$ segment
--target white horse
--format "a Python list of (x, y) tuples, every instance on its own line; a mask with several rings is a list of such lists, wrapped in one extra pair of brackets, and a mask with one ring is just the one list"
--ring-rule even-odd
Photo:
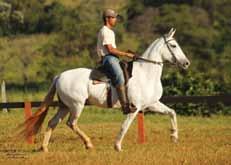
[[(159, 101), (162, 95), (163, 88), (162, 90), (161, 78), (164, 60), (181, 67), (186, 70), (190, 64), (190, 63), (180, 47), (173, 37), (175, 30), (171, 29), (169, 33), (155, 40), (142, 55), (140, 59), (134, 62), (133, 67), (132, 76), (127, 83), (129, 100), (137, 107), (137, 111), (133, 113), (128, 114), (116, 139), (115, 144), (115, 149), (120, 152), (122, 148), (122, 141), (129, 127), (139, 111), (151, 111), (169, 115), (171, 119), (171, 136), (174, 141), (177, 141), (178, 137), (178, 132), (176, 114), (174, 110), (168, 107)], [(47, 111), (48, 107), (52, 100), (56, 91), (61, 102), (63, 102), (67, 107), (60, 106), (55, 116), (49, 121), (47, 129), (45, 133), (42, 148), (43, 151), (48, 151), (48, 144), (52, 132), (60, 121), (69, 113), (70, 113), (67, 124), (72, 130), (78, 134), (85, 144), (86, 148), (92, 148), (93, 146), (89, 137), (78, 127), (77, 123), (85, 104), (86, 99), (90, 103), (102, 107), (107, 107), (106, 95), (107, 85), (106, 83), (102, 83), (94, 85), (92, 80), (90, 78), (91, 69), (83, 68), (79, 68), (71, 70), (65, 71), (55, 78), (45, 99), (39, 110), (34, 115), (31, 119), (27, 121), (27, 128), (32, 127), (31, 134), (36, 134), (38, 130), (33, 130), (40, 128)], [(114, 107), (118, 106), (119, 104), (115, 88), (112, 92), (112, 102)], [(38, 121), (32, 122), (37, 116)]]

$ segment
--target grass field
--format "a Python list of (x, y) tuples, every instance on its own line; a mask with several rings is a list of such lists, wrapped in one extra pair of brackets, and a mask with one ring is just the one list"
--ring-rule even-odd
[(14, 128), (23, 121), (24, 116), (23, 111), (12, 111), (7, 114), (0, 112), (0, 164), (65, 164), (98, 165), (125, 165), (172, 164), (219, 164), (223, 165), (227, 164), (231, 164), (231, 116), (214, 116), (210, 118), (194, 117), (186, 117), (178, 116), (179, 132), (179, 141), (176, 145), (170, 141), (169, 130), (170, 125), (168, 116), (150, 115), (145, 115), (145, 125), (147, 140), (146, 144), (137, 144), (137, 125), (136, 120), (132, 125), (123, 142), (123, 152), (119, 153), (113, 149), (114, 140), (120, 128), (121, 122), (125, 118), (119, 111), (111, 110), (104, 110), (88, 107), (83, 113), (79, 121), (80, 127), (90, 136), (95, 147), (93, 150), (86, 150), (78, 137), (65, 125), (65, 121), (60, 124), (54, 132), (49, 146), (50, 152), (44, 153), (35, 151), (40, 147), (44, 130), (48, 121), (55, 112), (55, 110), (51, 109), (45, 122), (41, 133), (37, 137), (35, 145), (29, 145), (25, 143), (11, 139)]

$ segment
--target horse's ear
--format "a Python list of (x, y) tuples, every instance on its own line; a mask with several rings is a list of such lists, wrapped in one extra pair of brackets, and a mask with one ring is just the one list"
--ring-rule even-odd
[(171, 29), (167, 35), (168, 38), (172, 38), (174, 35), (176, 31), (176, 29), (172, 28)]

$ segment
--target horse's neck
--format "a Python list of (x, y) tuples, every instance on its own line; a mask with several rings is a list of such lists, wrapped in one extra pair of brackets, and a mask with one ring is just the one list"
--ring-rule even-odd
[[(138, 60), (138, 61), (134, 63), (134, 70), (137, 70), (132, 74), (135, 75), (136, 73), (141, 74), (141, 73), (145, 76), (141, 76), (147, 79), (146, 80), (142, 80), (148, 82), (155, 81), (155, 82), (159, 80), (159, 82), (162, 74), (163, 66), (163, 64), (155, 64), (147, 62), (140, 60)], [(162, 62), (161, 53), (161, 44), (162, 46), (160, 39), (154, 41), (144, 53), (141, 57), (146, 59), (155, 61), (160, 62)]]
[(147, 48), (147, 49), (142, 55), (141, 57), (145, 58), (145, 59), (157, 61), (162, 62), (162, 59), (160, 53), (161, 55), (161, 48), (163, 44), (162, 45), (163, 40), (160, 38), (156, 40)]

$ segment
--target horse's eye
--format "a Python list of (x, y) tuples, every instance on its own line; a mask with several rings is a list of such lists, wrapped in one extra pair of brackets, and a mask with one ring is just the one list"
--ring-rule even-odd
[(176, 46), (177, 45), (170, 44), (171, 47), (175, 48)]

